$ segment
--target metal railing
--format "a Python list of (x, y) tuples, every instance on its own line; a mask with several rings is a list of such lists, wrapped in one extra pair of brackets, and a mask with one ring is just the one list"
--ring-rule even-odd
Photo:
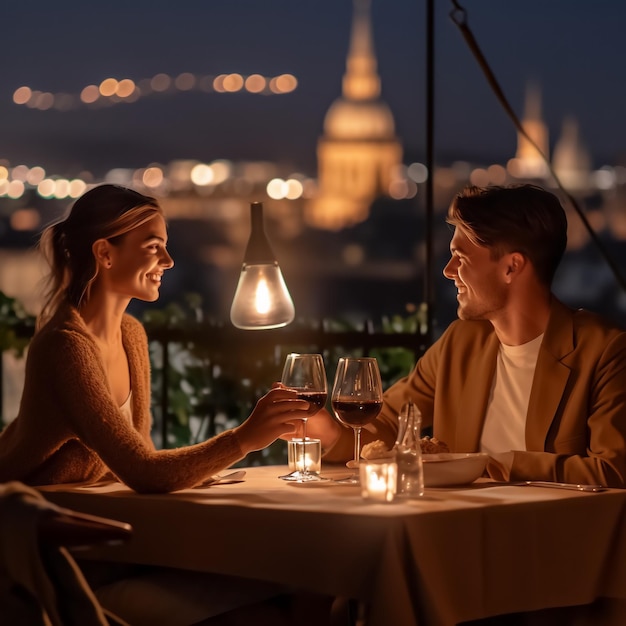
[[(318, 352), (324, 354), (328, 376), (334, 375), (334, 366), (337, 357), (347, 354), (369, 355), (374, 352), (398, 349), (410, 352), (410, 362), (415, 362), (426, 348), (427, 335), (418, 332), (385, 332), (375, 329), (371, 322), (365, 322), (361, 330), (336, 330), (324, 324), (304, 328), (295, 326), (263, 331), (243, 331), (233, 327), (204, 323), (175, 326), (146, 324), (146, 330), (151, 347), (151, 354), (155, 424), (162, 446), (167, 447), (173, 417), (172, 402), (172, 380), (173, 372), (172, 353), (175, 346), (201, 355), (207, 384), (214, 386), (213, 397), (219, 396), (222, 400), (213, 400), (211, 406), (203, 408), (209, 423), (207, 435), (215, 434), (214, 415), (229, 402), (223, 400), (227, 394), (214, 392), (220, 386), (235, 383), (237, 388), (228, 392), (232, 395), (240, 394), (238, 400), (249, 406), (268, 388), (272, 381), (279, 379), (285, 355), (289, 352)], [(3, 408), (2, 386), (3, 378), (2, 359), (0, 359), (0, 408)], [(34, 329), (30, 326), (18, 330), (25, 337), (31, 337)], [(156, 345), (160, 358), (155, 359), (153, 349)]]
[[(206, 367), (206, 379), (220, 385), (211, 373), (217, 366), (221, 373), (221, 380), (229, 379), (226, 373), (246, 381), (246, 385), (238, 387), (237, 393), (247, 394), (246, 401), (251, 404), (268, 388), (272, 381), (279, 379), (285, 355), (289, 352), (316, 352), (324, 355), (328, 376), (334, 375), (334, 367), (337, 357), (347, 354), (359, 354), (366, 355), (395, 348), (410, 352), (410, 362), (414, 363), (426, 348), (426, 335), (419, 332), (386, 332), (375, 330), (372, 323), (365, 323), (362, 330), (333, 330), (324, 325), (314, 328), (287, 327), (280, 329), (260, 331), (243, 331), (235, 328), (201, 324), (179, 328), (157, 327), (146, 327), (150, 343), (158, 344), (161, 357), (156, 373), (159, 383), (153, 398), (156, 411), (162, 418), (157, 420), (163, 447), (167, 447), (169, 422), (171, 414), (170, 397), (172, 386), (169, 378), (172, 372), (170, 348), (175, 345), (190, 346), (201, 354)], [(204, 410), (213, 417), (219, 408), (215, 403)], [(212, 422), (208, 428), (208, 435), (215, 434)]]

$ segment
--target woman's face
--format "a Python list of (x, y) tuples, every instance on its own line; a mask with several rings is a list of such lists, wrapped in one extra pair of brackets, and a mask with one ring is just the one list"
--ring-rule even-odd
[(157, 215), (149, 221), (122, 236), (119, 242), (110, 246), (110, 258), (111, 266), (106, 271), (108, 289), (121, 296), (139, 299), (145, 301), (154, 301), (158, 299), (161, 280), (164, 271), (171, 268), (174, 264), (166, 248), (167, 240), (167, 231), (164, 217)]

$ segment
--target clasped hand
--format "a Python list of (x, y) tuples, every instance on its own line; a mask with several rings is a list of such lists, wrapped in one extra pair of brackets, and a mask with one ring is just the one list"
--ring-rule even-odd
[(307, 401), (298, 399), (296, 392), (285, 388), (275, 387), (257, 401), (256, 405), (248, 419), (237, 428), (238, 437), (244, 453), (265, 448), (279, 437), (290, 438), (297, 434), (300, 419), (307, 416), (309, 405)]

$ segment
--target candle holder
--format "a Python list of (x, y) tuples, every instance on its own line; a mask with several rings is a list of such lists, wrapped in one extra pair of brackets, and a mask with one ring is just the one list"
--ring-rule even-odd
[(290, 472), (300, 475), (305, 472), (317, 476), (321, 473), (321, 439), (305, 438), (307, 439), (298, 438), (294, 438), (288, 441), (288, 463)]
[(361, 461), (359, 466), (361, 490), (362, 498), (382, 502), (392, 502), (396, 494), (398, 468), (396, 462), (384, 461)]

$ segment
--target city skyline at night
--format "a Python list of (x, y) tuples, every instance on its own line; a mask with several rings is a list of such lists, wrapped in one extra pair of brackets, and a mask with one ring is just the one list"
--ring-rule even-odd
[[(393, 181), (392, 201), (377, 202), (339, 227), (351, 226), (337, 235), (306, 230), (306, 204), (315, 195), (318, 141), (327, 142), (327, 116), (341, 97), (351, 30), (353, 2), (320, 3), (306, 24), (301, 17), (313, 8), (273, 1), (262, 10), (242, 0), (233, 0), (236, 7), (257, 13), (256, 29), (230, 9), (216, 8), (209, 14), (220, 17), (231, 40), (213, 24), (216, 40), (194, 38), (200, 14), (189, 6), (167, 12), (162, 5), (138, 2), (129, 8), (117, 34), (120, 49), (90, 50), (65, 73), (46, 75), (46, 70), (67, 48), (58, 43), (49, 61), (42, 56), (38, 65), (22, 61), (7, 69), (0, 107), (8, 116), (0, 118), (0, 159), (11, 159), (11, 165), (0, 162), (0, 191), (4, 240), (32, 242), (38, 229), (85, 189), (78, 180), (46, 181), (46, 189), (60, 188), (59, 198), (40, 210), (29, 204), (34, 194), (14, 202), (2, 195), (2, 168), (12, 177), (58, 176), (72, 177), (91, 169), (87, 182), (98, 182), (105, 173), (109, 182), (132, 185), (161, 198), (180, 246), (174, 289), (208, 288), (210, 304), (224, 307), (230, 298), (229, 275), (237, 271), (247, 231), (247, 203), (267, 198), (267, 217), (280, 253), (301, 289), (302, 312), (322, 315), (351, 308), (383, 314), (372, 280), (392, 290), (384, 305), (395, 312), (420, 301), (425, 233), (423, 223), (425, 168), (423, 162), (424, 4), (399, 1), (371, 3), (373, 41), (383, 102), (389, 106), (398, 140), (403, 143), (404, 180)], [(594, 100), (592, 114), (575, 100), (555, 106), (554, 94), (568, 91), (557, 83), (575, 68), (579, 84), (602, 76), (602, 68), (588, 68), (573, 56), (557, 70), (543, 58), (541, 34), (550, 38), (555, 59), (563, 55), (575, 32), (556, 40), (548, 27), (554, 16), (532, 0), (527, 11), (488, 2), (467, 3), (469, 23), (488, 57), (493, 42), (482, 29), (505, 18), (506, 26), (487, 33), (502, 40), (506, 30), (511, 41), (491, 61), (520, 117), (532, 113), (549, 157), (560, 155), (563, 163), (562, 123), (574, 119), (577, 137), (589, 158), (587, 171), (569, 170), (569, 179), (579, 184), (576, 194), (588, 201), (588, 218), (597, 230), (623, 243), (626, 223), (622, 200), (626, 171), (621, 163), (622, 132), (618, 124), (608, 136), (588, 136), (589, 120), (610, 124), (617, 101)], [(457, 189), (465, 184), (501, 184), (523, 179), (508, 165), (525, 152), (514, 128), (500, 108), (439, 2), (437, 7), (435, 199), (437, 214), (437, 265), (447, 255), (448, 235), (441, 212)], [(26, 86), (43, 94), (73, 94), (73, 107), (28, 106)], [(590, 238), (569, 206), (571, 251), (586, 255)], [(541, 93), (535, 112), (527, 111), (528, 75), (541, 68), (533, 83)], [(590, 10), (586, 2), (572, 2), (566, 15), (573, 28)], [(93, 25), (92, 42), (113, 26), (110, 12)], [(563, 291), (578, 299), (580, 290), (574, 272), (563, 279)], [(169, 55), (164, 52), (164, 30), (147, 27), (169, 15)], [(358, 284), (368, 285), (360, 301), (336, 297)], [(610, 291), (611, 278), (601, 267), (596, 291)], [(139, 97), (129, 98), (123, 90), (132, 82), (142, 89)], [(312, 47), (310, 33), (318, 29), (325, 46)], [(199, 47), (211, 48), (219, 57), (198, 58)], [(137, 28), (135, 11), (147, 10), (142, 30)], [(532, 11), (541, 11), (545, 20), (530, 27)], [(407, 36), (407, 25), (420, 24), (420, 36)], [(542, 168), (539, 183), (555, 188)], [(601, 85), (618, 93), (618, 80)], [(138, 55), (124, 57), (132, 41)], [(607, 36), (603, 50), (619, 44)], [(503, 66), (517, 69), (515, 75), (499, 72)], [(76, 4), (74, 32), (82, 11)], [(603, 170), (603, 152), (612, 156)], [(103, 101), (93, 96), (99, 83)], [(323, 287), (324, 280), (335, 281), (333, 288)], [(61, 14), (73, 4), (60, 3)], [(525, 40), (516, 52), (514, 39)], [(466, 141), (467, 132), (481, 139)], [(551, 11), (566, 4), (556, 0)], [(609, 15), (596, 13), (600, 23)], [(179, 31), (186, 24), (187, 40)]]
[[(0, 47), (6, 63), (0, 93), (0, 158), (64, 171), (139, 166), (182, 158), (272, 160), (315, 172), (315, 145), (322, 132), (324, 115), (340, 89), (351, 24), (352, 2), (331, 0), (297, 3), (276, 0), (262, 4), (249, 1), (171, 7), (170, 3), (137, 1), (129, 4), (115, 0), (97, 9), (69, 0), (52, 6), (38, 0), (13, 5), (5, 10), (8, 28)], [(468, 22), (511, 103), (520, 114), (529, 79), (541, 85), (545, 118), (554, 142), (566, 117), (574, 116), (596, 165), (620, 161), (625, 141), (621, 126), (626, 94), (619, 64), (623, 50), (620, 32), (626, 20), (626, 9), (619, 3), (597, 5), (587, 0), (543, 2), (532, 0), (521, 5), (479, 0), (462, 3), (468, 13)], [(437, 159), (505, 160), (515, 152), (516, 134), (448, 15), (453, 3), (437, 2), (435, 18), (435, 142)], [(423, 155), (425, 128), (425, 2), (372, 0), (373, 39), (382, 81), (382, 96), (391, 108), (407, 155), (415, 160)], [(297, 79), (297, 89), (270, 97), (251, 92), (220, 93), (195, 90), (161, 93), (131, 104), (66, 111), (29, 109), (12, 101), (15, 91), (25, 85), (44, 92), (76, 93), (111, 76), (139, 81), (159, 74), (213, 76), (236, 74), (273, 77), (289, 74)]]

